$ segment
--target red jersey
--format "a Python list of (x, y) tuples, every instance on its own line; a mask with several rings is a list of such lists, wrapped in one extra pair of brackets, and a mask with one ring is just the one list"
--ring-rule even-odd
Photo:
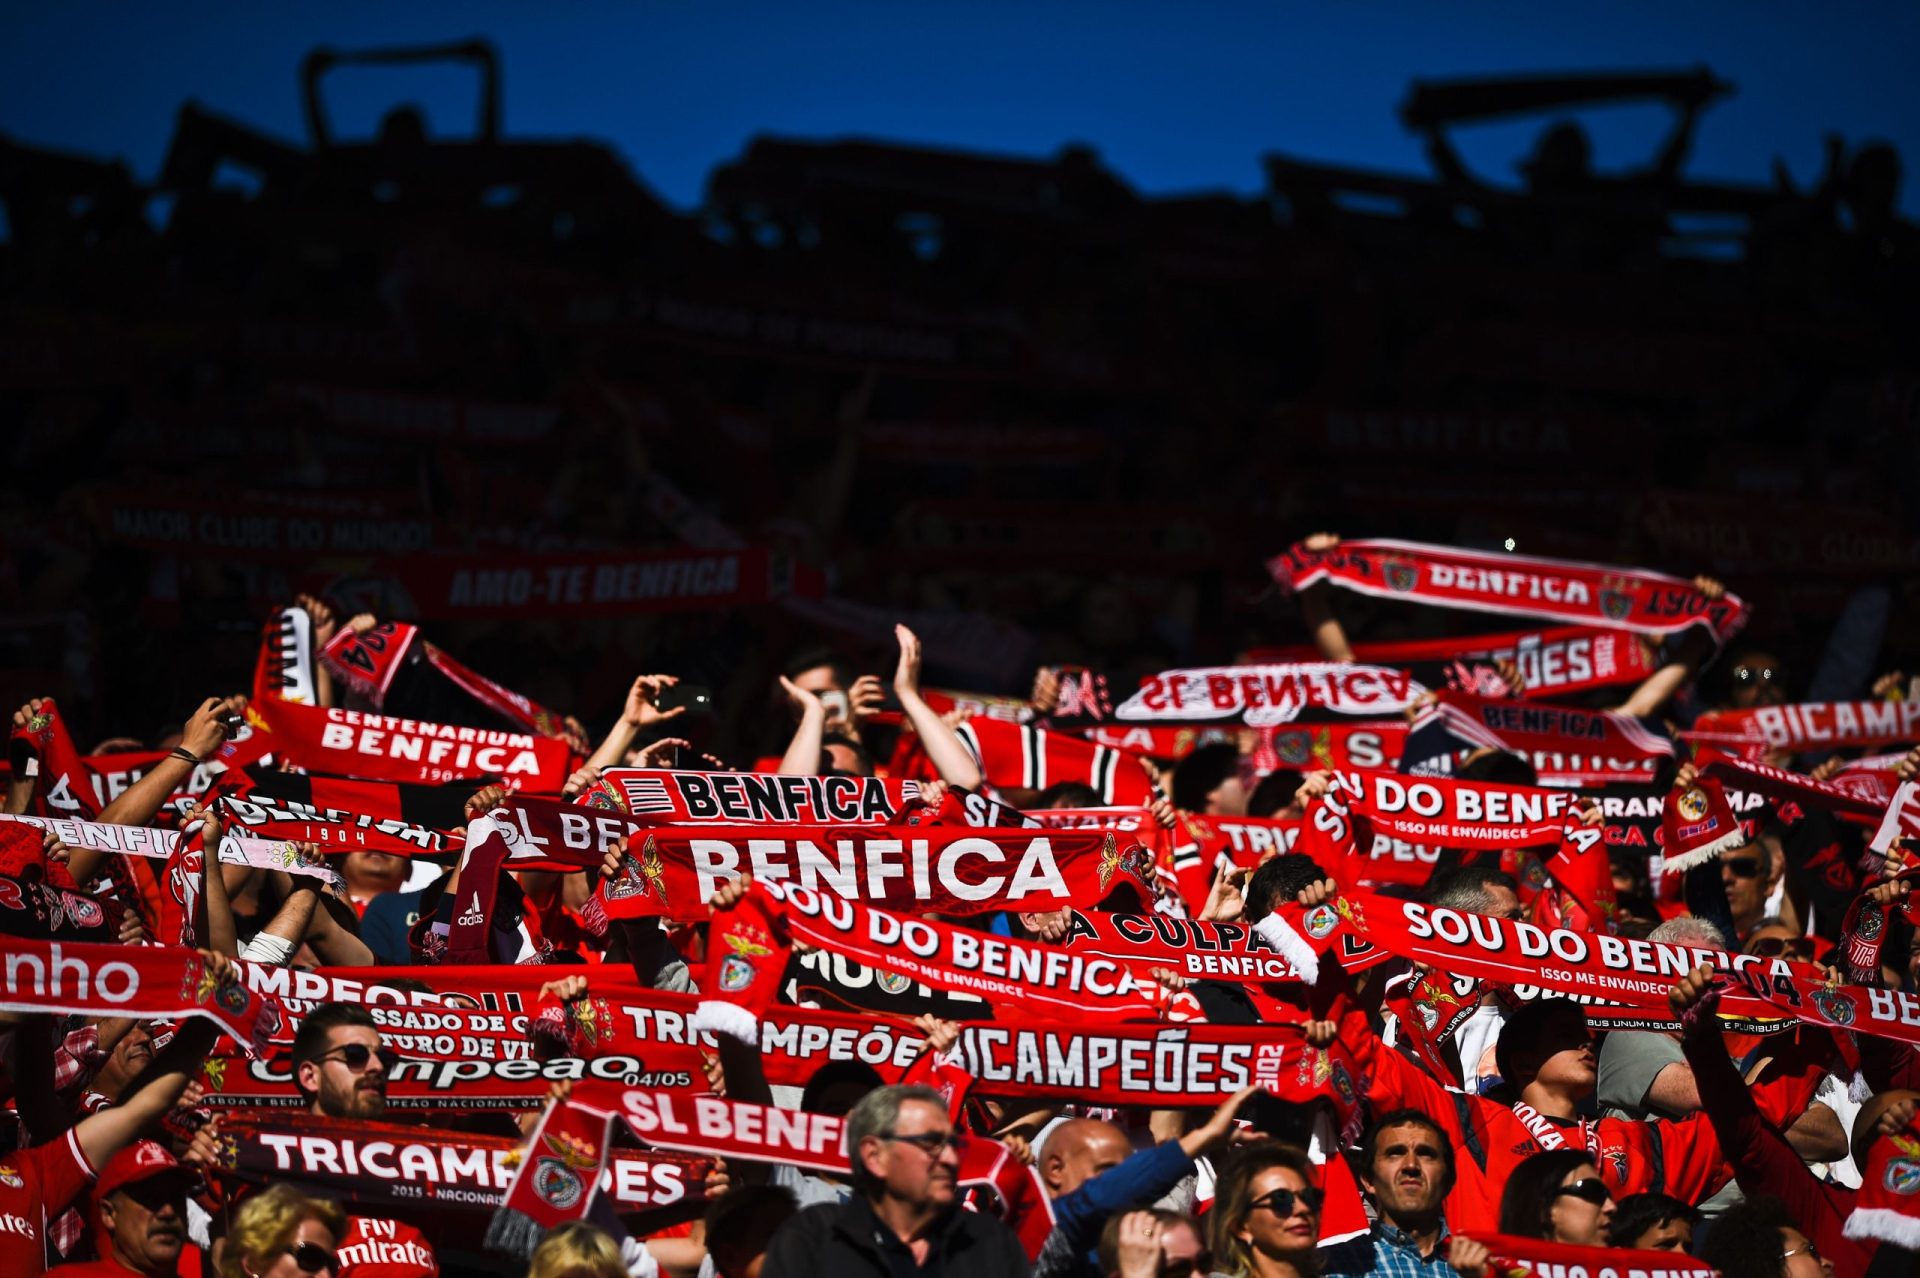
[(73, 1263), (58, 1266), (55, 1271), (61, 1278), (145, 1278), (140, 1272), (129, 1268), (114, 1260), (109, 1259)]
[[(1519, 1162), (1536, 1153), (1569, 1146), (1586, 1148), (1616, 1201), (1635, 1193), (1659, 1190), (1687, 1203), (1699, 1203), (1730, 1181), (1734, 1175), (1705, 1112), (1679, 1120), (1639, 1121), (1611, 1118), (1565, 1122), (1538, 1114), (1525, 1104), (1512, 1105), (1445, 1088), (1419, 1067), (1368, 1033), (1357, 1036), (1342, 1028), (1363, 1075), (1371, 1074), (1367, 1097), (1377, 1113), (1406, 1106), (1422, 1110), (1443, 1125), (1454, 1149), (1457, 1180), (1445, 1206), (1448, 1225), (1457, 1232), (1497, 1231), (1500, 1197)], [(1810, 1101), (1817, 1082), (1806, 1075), (1787, 1074), (1756, 1085), (1750, 1093), (1775, 1122), (1798, 1115)]]
[(82, 1152), (72, 1129), (47, 1144), (0, 1156), (0, 1273), (11, 1275), (38, 1275), (46, 1272), (46, 1223), (64, 1211), (90, 1183), (95, 1173)]
[(439, 1270), (435, 1253), (419, 1230), (403, 1222), (350, 1216), (346, 1237), (337, 1249), (341, 1265), (338, 1278), (438, 1278)]

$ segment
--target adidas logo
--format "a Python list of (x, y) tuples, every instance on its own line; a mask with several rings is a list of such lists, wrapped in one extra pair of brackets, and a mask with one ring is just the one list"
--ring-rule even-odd
[(470, 903), (466, 910), (456, 921), (458, 926), (469, 927), (478, 925), (485, 921), (485, 915), (481, 908), (476, 891), (471, 899)]

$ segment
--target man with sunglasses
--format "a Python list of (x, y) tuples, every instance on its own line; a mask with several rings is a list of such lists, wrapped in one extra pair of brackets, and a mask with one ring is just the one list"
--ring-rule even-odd
[[(387, 1072), (397, 1058), (383, 1043), (371, 1014), (359, 1004), (329, 1003), (315, 1008), (301, 1023), (291, 1052), (294, 1081), (311, 1115), (336, 1119), (378, 1122), (386, 1113)], [(399, 1221), (354, 1216), (349, 1216), (347, 1232), (338, 1249), (339, 1278), (437, 1278), (439, 1271), (435, 1251), (416, 1227)]]
[(188, 1235), (187, 1198), (200, 1189), (200, 1177), (194, 1169), (181, 1165), (163, 1145), (143, 1138), (116, 1153), (99, 1176), (93, 1196), (93, 1225), (98, 1261), (61, 1267), (57, 1272), (67, 1278), (164, 1278), (175, 1273)]
[(994, 1215), (960, 1209), (957, 1176), (967, 1136), (953, 1129), (942, 1095), (927, 1087), (898, 1085), (876, 1088), (861, 1099), (846, 1116), (846, 1143), (855, 1193), (845, 1204), (821, 1203), (804, 1209), (785, 1224), (768, 1243), (762, 1278), (848, 1278), (923, 1275), (927, 1278), (985, 1278), (1028, 1273), (1029, 1262), (1017, 1235)]

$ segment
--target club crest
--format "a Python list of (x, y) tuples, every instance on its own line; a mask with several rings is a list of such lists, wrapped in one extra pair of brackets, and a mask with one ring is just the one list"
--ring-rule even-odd
[(1420, 571), (1417, 565), (1399, 559), (1389, 559), (1382, 562), (1382, 574), (1390, 589), (1400, 593), (1410, 593), (1419, 585)]
[(1829, 1023), (1842, 1027), (1852, 1026), (1856, 1018), (1854, 1005), (1835, 990), (1822, 988), (1811, 991), (1810, 996), (1820, 1013)]
[(1315, 940), (1322, 939), (1334, 930), (1339, 921), (1339, 915), (1330, 907), (1323, 904), (1314, 907), (1307, 912), (1303, 919), (1304, 926), (1309, 937)]
[(908, 991), (912, 983), (906, 976), (885, 969), (875, 969), (875, 982), (883, 992), (892, 995), (899, 995)]
[(732, 952), (724, 958), (720, 968), (718, 981), (721, 992), (738, 993), (750, 987), (756, 978), (759, 961), (771, 955), (773, 950), (764, 933), (730, 933), (721, 937)]
[(1889, 1161), (1883, 1179), (1884, 1187), (1891, 1192), (1902, 1195), (1912, 1195), (1920, 1192), (1920, 1162), (1910, 1158), (1901, 1158)]

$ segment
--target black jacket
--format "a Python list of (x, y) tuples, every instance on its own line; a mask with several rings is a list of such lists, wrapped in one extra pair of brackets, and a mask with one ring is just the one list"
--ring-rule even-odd
[(857, 1194), (843, 1204), (818, 1204), (804, 1209), (781, 1227), (770, 1240), (761, 1278), (900, 1278), (917, 1273), (944, 1278), (1004, 1278), (1028, 1274), (1031, 1263), (1014, 1232), (994, 1216), (956, 1208), (934, 1232), (926, 1269), (916, 1269), (904, 1245), (879, 1221), (865, 1199)]

